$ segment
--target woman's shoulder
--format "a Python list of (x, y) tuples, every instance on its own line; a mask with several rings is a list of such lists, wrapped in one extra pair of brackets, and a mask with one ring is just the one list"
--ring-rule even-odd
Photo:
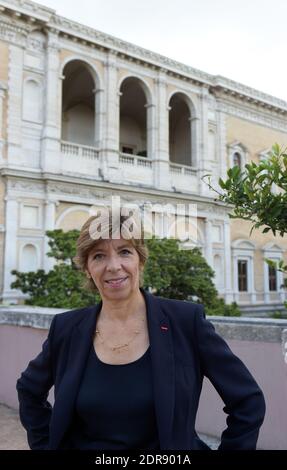
[(56, 314), (54, 318), (55, 323), (57, 326), (57, 330), (61, 330), (63, 328), (66, 330), (70, 328), (72, 328), (76, 325), (81, 322), (81, 320), (85, 318), (89, 315), (93, 315), (94, 314), (97, 307), (97, 304), (88, 307), (84, 307), (76, 309), (66, 311), (59, 313)]
[(190, 315), (202, 313), (204, 314), (204, 304), (196, 303), (191, 301), (183, 300), (168, 298), (157, 296), (157, 300), (164, 311), (168, 314), (173, 315), (177, 315), (181, 313), (184, 315)]

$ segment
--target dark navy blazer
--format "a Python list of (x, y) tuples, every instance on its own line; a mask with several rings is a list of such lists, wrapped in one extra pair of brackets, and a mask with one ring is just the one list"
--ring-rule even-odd
[[(209, 448), (198, 437), (195, 430), (195, 420), (204, 376), (207, 376), (225, 403), (224, 411), (228, 414), (227, 427), (222, 434), (219, 449), (228, 450), (255, 449), (260, 427), (263, 421), (265, 412), (265, 404), (262, 392), (252, 376), (240, 359), (233, 354), (224, 340), (216, 333), (212, 323), (206, 320), (203, 305), (157, 297), (141, 289), (146, 302), (149, 337), (150, 340), (155, 407), (161, 450), (188, 450)], [(29, 446), (33, 449), (58, 449), (65, 448), (64, 442), (73, 418), (75, 401), (93, 338), (97, 318), (102, 302), (94, 306), (70, 311), (55, 315), (41, 353), (30, 363), (17, 382), (17, 388), (20, 405), (20, 420), (27, 431)], [(54, 385), (55, 400), (53, 409), (47, 399), (49, 390)]]

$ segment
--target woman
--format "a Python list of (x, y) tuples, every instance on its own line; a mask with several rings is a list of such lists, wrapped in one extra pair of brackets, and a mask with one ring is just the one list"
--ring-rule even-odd
[[(142, 233), (140, 238), (131, 235), (124, 216), (120, 216), (117, 228), (121, 236), (115, 238), (110, 213), (99, 237), (96, 217), (90, 217), (82, 228), (77, 244), (76, 264), (86, 274), (89, 287), (100, 292), (101, 301), (98, 305), (55, 315), (41, 353), (30, 363), (17, 382), (21, 421), (27, 432), (29, 445), (33, 449), (143, 449), (179, 450), (208, 449), (195, 433), (195, 420), (204, 375), (208, 377), (225, 403), (224, 411), (228, 413), (227, 426), (222, 435), (219, 450), (255, 449), (260, 427), (263, 421), (265, 410), (263, 394), (244, 364), (233, 354), (223, 339), (217, 335), (211, 323), (205, 319), (204, 307), (199, 304), (156, 297), (142, 289), (142, 276), (147, 253)], [(48, 392), (55, 385), (55, 401), (53, 409), (47, 400)]]

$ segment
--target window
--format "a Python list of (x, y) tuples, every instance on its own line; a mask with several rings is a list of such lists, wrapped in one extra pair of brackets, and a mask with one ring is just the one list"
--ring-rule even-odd
[(239, 152), (235, 152), (233, 156), (233, 165), (236, 166), (236, 165), (240, 167), (241, 169), (241, 154), (240, 156)]
[(228, 145), (229, 157), (229, 164), (230, 168), (237, 166), (242, 170), (243, 170), (248, 160), (248, 153), (247, 149), (244, 144), (238, 141), (234, 141), (234, 142)]
[(241, 292), (247, 292), (247, 261), (245, 260), (238, 260), (238, 290)]
[(269, 266), (268, 267), (268, 273), (269, 287), (269, 291), (277, 291), (277, 272), (275, 267)]

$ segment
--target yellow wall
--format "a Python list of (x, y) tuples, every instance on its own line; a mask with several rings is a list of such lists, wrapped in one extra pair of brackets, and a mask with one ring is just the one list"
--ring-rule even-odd
[(74, 211), (69, 213), (65, 216), (64, 217), (60, 224), (59, 228), (60, 228), (65, 231), (76, 229), (80, 230), (83, 225), (86, 221), (88, 219), (89, 215), (88, 213), (84, 211), (78, 210), (79, 211)]
[(235, 219), (231, 221), (231, 241), (234, 241), (238, 239), (242, 239), (249, 240), (255, 243), (256, 248), (254, 252), (254, 267), (255, 289), (259, 291), (264, 290), (264, 270), (264, 263), (263, 259), (265, 255), (262, 249), (267, 243), (272, 242), (276, 243), (279, 247), (286, 251), (282, 255), (285, 262), (287, 265), (287, 236), (281, 237), (280, 235), (274, 236), (272, 232), (270, 232), (263, 234), (262, 232), (264, 227), (258, 229), (254, 229), (250, 237), (249, 234), (252, 224), (250, 222), (239, 219)]
[(8, 65), (9, 53), (8, 44), (0, 41), (0, 59), (1, 57), (0, 64), (0, 80), (6, 82), (7, 82), (8, 78)]
[[(238, 118), (230, 116), (227, 116), (226, 123), (226, 140), (228, 145), (238, 140), (241, 143), (247, 148), (249, 160), (259, 161), (258, 153), (266, 149), (271, 148), (274, 143), (278, 143), (280, 146), (287, 147), (287, 133), (282, 132), (266, 127)], [(229, 167), (229, 160), (228, 165)]]

